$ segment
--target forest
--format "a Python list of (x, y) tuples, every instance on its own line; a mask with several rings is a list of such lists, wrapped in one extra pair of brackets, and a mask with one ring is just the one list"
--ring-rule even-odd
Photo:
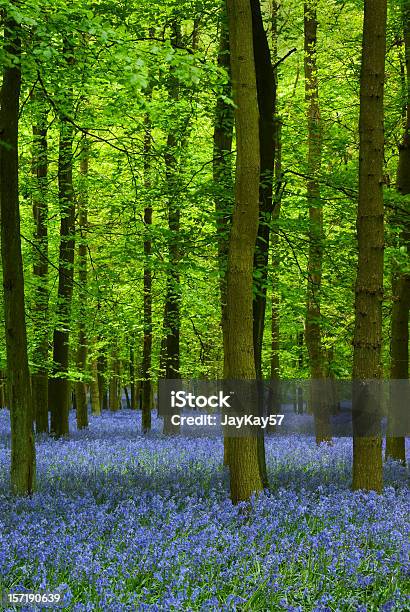
[[(410, 0), (1, 0), (0, 179), (1, 260), (0, 393), (0, 598), (5, 609), (130, 610), (347, 611), (410, 610), (409, 377), (410, 227)], [(233, 428), (200, 429), (199, 411), (211, 426), (234, 397)], [(191, 392), (193, 412), (176, 409)]]

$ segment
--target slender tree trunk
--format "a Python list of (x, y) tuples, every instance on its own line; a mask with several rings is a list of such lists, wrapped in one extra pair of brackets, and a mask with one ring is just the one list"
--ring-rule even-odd
[[(395, 266), (392, 276), (393, 307), (391, 318), (391, 360), (390, 375), (392, 380), (400, 380), (407, 379), (409, 375), (409, 319), (410, 297), (410, 275), (400, 271)], [(399, 161), (397, 181), (398, 191), (403, 195), (410, 195), (410, 0), (403, 0), (403, 22), (406, 68), (406, 113), (405, 118), (406, 122), (403, 140), (399, 150)], [(405, 464), (406, 460), (405, 441), (405, 436), (389, 435), (389, 432), (386, 438), (386, 458), (390, 457)], [(409, 254), (410, 244), (410, 232), (407, 221), (399, 218), (398, 222), (402, 226), (401, 241)], [(390, 415), (389, 421), (394, 416)]]
[(6, 392), (6, 378), (3, 371), (1, 369), (0, 372), (0, 409), (4, 409), (8, 407), (7, 405)]
[[(86, 331), (87, 301), (87, 251), (86, 234), (88, 223), (88, 186), (87, 186), (89, 163), (89, 145), (85, 137), (82, 142), (82, 147), (80, 165), (80, 175), (81, 181), (79, 198), (78, 199), (78, 215), (79, 221), (78, 225), (79, 235), (78, 257), (79, 301), (79, 318), (77, 364), (77, 368), (83, 375), (86, 374), (88, 346)], [(88, 411), (86, 387), (84, 381), (77, 381), (76, 386), (77, 409), (76, 407), (77, 428), (82, 429), (88, 427)]]
[[(180, 379), (180, 319), (181, 297), (179, 262), (180, 254), (179, 238), (180, 226), (180, 205), (178, 199), (177, 186), (178, 182), (177, 139), (174, 133), (169, 133), (167, 139), (167, 150), (165, 158), (167, 182), (169, 187), (168, 214), (169, 239), (168, 243), (169, 265), (167, 275), (166, 302), (165, 306), (167, 327), (166, 346), (166, 370), (165, 375), (167, 379)], [(176, 103), (179, 99), (179, 84), (176, 75), (171, 71), (170, 77), (169, 92), (170, 99)], [(170, 415), (164, 415), (164, 434), (175, 434), (179, 432), (179, 427), (172, 424)], [(180, 25), (174, 21), (172, 43), (176, 48), (180, 43), (181, 36)]]
[(101, 416), (101, 405), (99, 393), (98, 376), (98, 365), (97, 361), (94, 357), (91, 361), (91, 379), (90, 388), (91, 406), (92, 414), (97, 416)]
[[(269, 398), (269, 410), (271, 414), (280, 413), (280, 390), (279, 386), (280, 376), (280, 308), (279, 275), (280, 260), (279, 251), (280, 240), (278, 227), (281, 207), (282, 181), (282, 164), (281, 121), (275, 108), (276, 113), (274, 119), (275, 159), (274, 175), (275, 193), (272, 193), (273, 202), (271, 240), (272, 254), (272, 295), (271, 318), (271, 339), (270, 372), (271, 384)], [(276, 64), (278, 57), (277, 51), (278, 47), (278, 18), (279, 6), (277, 2), (272, 0), (271, 13), (272, 65)], [(275, 94), (277, 94), (278, 82), (277, 67), (273, 71), (275, 82)], [(269, 431), (275, 428), (269, 427)]]
[[(259, 189), (260, 167), (259, 142), (259, 118), (252, 33), (252, 16), (250, 4), (247, 0), (228, 0), (227, 4), (232, 75), (234, 98), (236, 105), (235, 114), (237, 149), (235, 190), (235, 204), (230, 235), (227, 274), (227, 293), (225, 335), (224, 375), (227, 380), (255, 379), (255, 368), (253, 334), (253, 265), (259, 215)], [(234, 503), (241, 501), (248, 500), (253, 493), (263, 489), (259, 468), (257, 442), (257, 437), (230, 438), (229, 449), (229, 460), (231, 491), (231, 497)]]
[(33, 215), (35, 227), (33, 257), (33, 273), (36, 280), (33, 310), (33, 319), (35, 323), (36, 337), (33, 353), (33, 359), (35, 367), (32, 377), (32, 387), (33, 409), (36, 425), (36, 432), (41, 433), (48, 433), (49, 424), (48, 417), (48, 329), (49, 322), (48, 311), (49, 292), (48, 287), (48, 214), (47, 191), (48, 158), (47, 151), (47, 109), (42, 94), (35, 92), (32, 97), (36, 116), (36, 121), (33, 127), (33, 155), (32, 172), (36, 182), (33, 192)]
[(21, 83), (21, 45), (19, 27), (12, 17), (5, 12), (4, 17), (4, 51), (12, 55), (16, 60), (14, 64), (4, 66), (1, 94), (0, 127), (0, 204), (1, 226), (1, 251), (3, 272), (4, 310), (7, 363), (8, 393), (11, 423), (11, 489), (17, 495), (31, 494), (35, 488), (35, 469), (36, 469), (30, 377), (28, 363), (25, 315), (23, 267), (21, 250), (18, 178), (19, 174), (18, 157), (18, 136), (19, 102)]
[[(383, 105), (386, 40), (386, 0), (365, 0), (364, 9), (363, 42), (360, 88), (360, 115), (359, 124), (360, 146), (359, 177), (359, 196), (357, 225), (359, 258), (356, 285), (353, 372), (353, 380), (379, 379), (382, 375), (381, 358), (383, 282), (384, 223), (383, 188), (384, 136), (383, 122), (384, 118)], [(368, 436), (358, 435), (354, 430), (353, 445), (353, 489), (363, 489), (381, 491), (383, 486), (382, 459), (382, 443), (381, 436)], [(354, 405), (353, 410), (361, 410)]]
[[(74, 265), (75, 206), (72, 173), (72, 163), (73, 127), (65, 115), (61, 120), (58, 168), (59, 196), (61, 220), (60, 233), (59, 267), (57, 305), (57, 318), (58, 322), (54, 330), (53, 343), (53, 354), (54, 378), (50, 380), (49, 395), (49, 402), (51, 414), (51, 432), (57, 436), (65, 436), (69, 434), (68, 370), (69, 364), (69, 337), (71, 304), (73, 289)], [(73, 63), (73, 59), (71, 46), (65, 41), (64, 50), (68, 66)], [(67, 86), (67, 108), (72, 109), (72, 89)]]
[(111, 357), (110, 377), (109, 388), (109, 408), (111, 412), (117, 412), (120, 406), (121, 387), (120, 382), (121, 378), (120, 367), (120, 363), (118, 357), (118, 348), (115, 341), (112, 346)]
[[(259, 116), (260, 181), (259, 186), (259, 221), (255, 249), (254, 262), (253, 332), (256, 378), (262, 381), (262, 350), (265, 321), (268, 266), (270, 231), (273, 208), (273, 185), (275, 150), (275, 127), (276, 83), (267, 36), (264, 28), (260, 4), (260, 0), (251, 0), (253, 42)], [(261, 476), (264, 487), (268, 487), (264, 442), (264, 431), (258, 438), (258, 456)], [(259, 391), (259, 415), (264, 416), (264, 407), (263, 384)]]
[(107, 384), (106, 380), (107, 364), (107, 360), (106, 356), (104, 352), (100, 351), (97, 361), (98, 377), (98, 385), (99, 393), (101, 408), (103, 411), (108, 409)]
[(314, 414), (316, 440), (317, 444), (331, 440), (329, 420), (329, 416), (326, 412), (327, 403), (323, 383), (325, 376), (325, 361), (322, 343), (321, 318), (321, 293), (323, 258), (323, 211), (320, 190), (319, 177), (322, 155), (322, 126), (319, 101), (318, 72), (316, 57), (317, 35), (317, 29), (318, 25), (316, 13), (317, 0), (304, 3), (304, 45), (305, 59), (304, 63), (305, 79), (305, 96), (307, 107), (308, 145), (308, 164), (307, 197), (309, 208), (309, 244), (308, 267), (307, 300), (305, 334), (306, 344), (309, 357), (309, 365), (311, 381), (310, 392), (310, 408)]
[(130, 375), (130, 401), (132, 410), (137, 410), (136, 400), (136, 396), (135, 373), (135, 353), (134, 344), (135, 342), (133, 334), (131, 335), (130, 352), (130, 361), (129, 365)]
[(260, 179), (259, 190), (259, 220), (254, 259), (254, 277), (255, 295), (253, 303), (253, 329), (255, 353), (255, 365), (257, 378), (262, 379), (262, 365), (261, 361), (266, 305), (267, 277), (271, 221), (273, 209), (273, 185), (275, 150), (275, 131), (276, 83), (267, 36), (264, 28), (259, 0), (251, 0), (253, 39), (259, 114)]
[[(144, 228), (145, 232), (144, 247), (144, 327), (143, 357), (142, 364), (142, 431), (147, 432), (151, 430), (152, 392), (151, 370), (152, 350), (152, 290), (151, 247), (152, 206), (149, 203), (144, 210)], [(151, 125), (148, 113), (145, 118), (144, 157), (144, 164), (145, 186), (148, 191), (151, 186), (150, 174), (151, 172), (151, 163), (150, 159), (151, 149)]]
[(232, 145), (234, 121), (234, 114), (232, 105), (227, 103), (226, 99), (232, 96), (230, 74), (229, 40), (225, 10), (222, 15), (220, 26), (221, 30), (218, 58), (218, 66), (226, 71), (227, 81), (216, 103), (213, 142), (213, 177), (215, 192), (215, 203), (216, 225), (218, 248), (218, 263), (219, 269), (222, 322), (224, 326), (226, 300), (226, 273), (229, 236), (232, 218), (233, 196), (232, 161)]
[(127, 385), (125, 383), (124, 388), (125, 395), (126, 401), (127, 409), (131, 410), (131, 406), (130, 397)]
[(281, 148), (281, 123), (277, 118), (275, 134), (276, 142), (275, 181), (277, 186), (274, 209), (272, 217), (273, 225), (271, 238), (272, 250), (272, 296), (271, 319), (271, 349), (270, 374), (272, 389), (270, 396), (270, 413), (275, 414), (280, 413), (280, 391), (279, 387), (280, 377), (280, 305), (279, 282), (279, 267), (280, 263), (279, 250), (279, 243), (280, 245), (278, 226), (281, 204), (282, 161)]
[[(218, 66), (226, 71), (227, 81), (222, 91), (222, 96), (218, 97), (215, 112), (213, 159), (213, 177), (215, 193), (215, 207), (218, 254), (219, 279), (221, 306), (221, 325), (224, 329), (226, 315), (226, 273), (228, 252), (229, 236), (232, 219), (233, 195), (232, 160), (232, 147), (234, 120), (234, 114), (232, 106), (226, 102), (226, 98), (231, 97), (232, 91), (230, 67), (229, 38), (226, 11), (223, 11), (220, 25), (221, 31), (218, 58)], [(229, 438), (224, 437), (224, 463), (228, 466)], [(226, 333), (222, 337), (226, 339)]]

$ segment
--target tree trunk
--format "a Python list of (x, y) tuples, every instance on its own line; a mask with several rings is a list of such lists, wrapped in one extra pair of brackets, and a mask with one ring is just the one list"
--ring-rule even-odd
[(262, 379), (262, 365), (261, 361), (266, 305), (267, 275), (271, 221), (273, 209), (273, 185), (275, 150), (275, 129), (276, 85), (275, 78), (267, 36), (264, 28), (259, 0), (251, 0), (253, 41), (259, 114), (260, 179), (259, 190), (259, 220), (254, 259), (254, 277), (255, 295), (253, 303), (253, 328), (256, 375), (258, 379)]
[(4, 66), (1, 94), (0, 127), (0, 204), (1, 226), (1, 251), (3, 272), (4, 310), (7, 363), (8, 394), (11, 425), (11, 486), (13, 493), (20, 495), (31, 494), (35, 488), (35, 454), (31, 389), (28, 363), (25, 312), (23, 267), (21, 250), (18, 178), (19, 171), (18, 160), (18, 136), (19, 102), (21, 83), (21, 44), (18, 25), (7, 12), (3, 15), (5, 19), (4, 28), (4, 51), (12, 55), (16, 60), (13, 64)]
[[(382, 374), (381, 357), (383, 281), (384, 223), (383, 188), (384, 137), (383, 120), (383, 106), (386, 36), (386, 0), (365, 0), (364, 13), (362, 62), (360, 84), (360, 114), (359, 125), (360, 147), (359, 170), (359, 195), (357, 225), (358, 243), (358, 266), (355, 290), (355, 316), (353, 368), (353, 380), (379, 379)], [(382, 461), (382, 441), (380, 435), (362, 436), (354, 430), (353, 445), (353, 490), (361, 489), (381, 491), (383, 486)], [(360, 412), (360, 407), (354, 403), (353, 410)], [(376, 410), (375, 419), (379, 419)]]
[(97, 361), (98, 377), (98, 385), (100, 402), (102, 411), (108, 409), (107, 384), (106, 379), (107, 363), (107, 359), (104, 353), (100, 350)]
[[(399, 380), (408, 379), (409, 373), (409, 331), (410, 285), (410, 275), (400, 271), (394, 267), (392, 277), (393, 305), (391, 319), (391, 359), (390, 376), (392, 380)], [(410, 0), (403, 0), (403, 20), (407, 86), (406, 90), (405, 115), (406, 124), (402, 143), (399, 149), (399, 161), (397, 181), (397, 189), (403, 195), (410, 195)], [(386, 439), (386, 458), (391, 458), (406, 464), (405, 436), (390, 435), (388, 433)], [(406, 219), (398, 219), (399, 224), (402, 225), (401, 242), (406, 248), (409, 255), (410, 243), (410, 233)], [(395, 415), (390, 415), (389, 420)]]
[(133, 335), (131, 335), (130, 354), (130, 361), (129, 365), (130, 375), (130, 401), (132, 410), (137, 410), (136, 400), (136, 396), (135, 373), (135, 354), (134, 345), (135, 341)]
[(8, 407), (7, 403), (6, 392), (6, 387), (7, 383), (6, 381), (6, 377), (3, 371), (4, 370), (0, 370), (0, 409), (4, 409)]
[[(54, 330), (53, 343), (53, 365), (55, 374), (49, 388), (49, 402), (51, 414), (51, 432), (57, 437), (69, 435), (68, 375), (69, 357), (69, 337), (71, 304), (73, 289), (74, 265), (75, 206), (72, 175), (72, 163), (73, 127), (64, 115), (61, 119), (58, 168), (59, 198), (61, 219), (57, 307), (57, 324)], [(73, 59), (71, 46), (66, 41), (64, 45), (64, 52), (68, 66), (73, 63)], [(72, 89), (68, 86), (66, 100), (67, 108), (72, 109)]]
[(226, 273), (229, 235), (232, 218), (233, 194), (232, 163), (232, 147), (234, 116), (232, 105), (226, 102), (226, 98), (231, 97), (232, 89), (230, 74), (229, 40), (225, 10), (222, 15), (220, 24), (221, 30), (218, 58), (218, 66), (227, 72), (227, 81), (222, 90), (222, 95), (217, 98), (213, 140), (213, 177), (215, 193), (215, 209), (218, 250), (218, 261), (220, 285), (221, 307), (221, 316), (222, 326), (224, 326), (226, 299)]
[[(143, 349), (142, 372), (142, 430), (144, 433), (151, 430), (152, 392), (151, 371), (152, 349), (152, 280), (151, 257), (151, 241), (152, 209), (152, 205), (147, 205), (144, 210), (144, 229), (145, 233), (144, 244), (144, 294), (143, 298), (144, 302), (143, 308), (144, 314), (144, 334)], [(151, 163), (150, 159), (151, 149), (151, 125), (148, 113), (145, 118), (144, 157), (144, 179), (145, 187), (148, 191), (151, 186), (150, 174), (151, 172)]]
[[(219, 279), (221, 306), (221, 325), (223, 330), (226, 314), (226, 273), (228, 252), (229, 236), (232, 219), (233, 195), (232, 162), (232, 147), (234, 120), (234, 114), (232, 106), (226, 102), (226, 98), (231, 97), (232, 91), (230, 67), (229, 40), (226, 11), (223, 11), (220, 24), (221, 30), (218, 58), (218, 66), (227, 72), (227, 81), (222, 90), (222, 96), (218, 96), (215, 112), (213, 159), (213, 176), (215, 195), (215, 206), (216, 228), (218, 248), (218, 257)], [(228, 453), (229, 439), (224, 437), (224, 464), (228, 465)], [(223, 334), (224, 339), (227, 334)]]
[[(275, 148), (275, 123), (276, 89), (275, 75), (271, 60), (271, 55), (261, 13), (260, 0), (251, 0), (253, 41), (258, 106), (259, 110), (259, 141), (260, 163), (259, 204), (259, 219), (254, 258), (253, 334), (256, 378), (262, 380), (262, 350), (265, 320), (270, 230), (273, 208), (273, 187)], [(268, 487), (264, 443), (264, 431), (258, 438), (258, 454), (260, 471), (264, 487)], [(265, 410), (262, 384), (259, 393), (259, 412), (262, 417)]]
[(99, 394), (98, 375), (98, 366), (97, 361), (94, 357), (91, 361), (91, 379), (90, 388), (91, 406), (92, 414), (97, 416), (101, 416), (101, 403)]
[[(89, 164), (89, 145), (84, 137), (82, 143), (82, 147), (80, 165), (80, 176), (81, 180), (79, 197), (78, 198), (78, 219), (79, 217), (78, 229), (80, 233), (78, 251), (78, 267), (79, 271), (78, 275), (79, 293), (79, 318), (77, 364), (78, 371), (83, 375), (86, 375), (88, 346), (86, 331), (87, 301), (87, 239), (86, 234), (88, 223), (88, 189), (87, 185)], [(88, 411), (86, 387), (85, 382), (79, 380), (76, 384), (77, 410), (76, 408), (77, 428), (82, 429), (88, 427)]]
[[(181, 294), (179, 264), (180, 250), (179, 243), (180, 221), (180, 205), (178, 199), (178, 164), (176, 156), (177, 144), (177, 139), (174, 133), (169, 133), (167, 139), (167, 150), (165, 158), (167, 182), (169, 187), (168, 214), (169, 240), (168, 239), (169, 266), (167, 274), (166, 303), (165, 309), (167, 326), (166, 345), (166, 361), (165, 378), (170, 379), (180, 379), (180, 318)], [(170, 76), (169, 93), (170, 99), (176, 102), (179, 98), (179, 83), (172, 70)], [(170, 415), (164, 415), (164, 434), (177, 434), (180, 427), (172, 424)], [(174, 47), (179, 46), (181, 37), (180, 25), (174, 21), (172, 43)]]
[(120, 387), (119, 382), (119, 362), (117, 354), (117, 348), (114, 346), (112, 350), (111, 367), (111, 372), (109, 386), (109, 408), (112, 413), (118, 411), (119, 407), (120, 398), (119, 397), (119, 391)]
[(307, 298), (305, 337), (309, 358), (309, 365), (311, 382), (310, 389), (310, 409), (314, 415), (316, 444), (331, 440), (329, 420), (329, 416), (326, 412), (327, 405), (326, 396), (323, 392), (325, 373), (325, 359), (322, 345), (321, 320), (321, 294), (324, 234), (323, 229), (323, 213), (319, 181), (322, 153), (322, 129), (319, 100), (318, 75), (316, 56), (317, 34), (318, 23), (316, 13), (317, 1), (304, 3), (304, 46), (305, 98), (307, 106), (308, 146), (308, 160), (307, 199), (309, 207), (309, 244)]
[[(274, 128), (275, 150), (274, 183), (276, 191), (272, 194), (273, 202), (271, 240), (272, 250), (272, 291), (271, 326), (270, 377), (271, 381), (269, 397), (269, 414), (280, 414), (281, 400), (279, 384), (280, 378), (280, 308), (279, 275), (280, 258), (279, 253), (280, 238), (278, 225), (280, 216), (282, 189), (282, 164), (281, 121), (275, 107)], [(278, 41), (278, 15), (279, 7), (277, 2), (273, 0), (271, 10), (272, 62), (274, 66), (278, 59), (277, 55)], [(275, 87), (275, 94), (277, 94), (278, 80), (277, 70), (275, 67), (274, 71)], [(267, 431), (273, 431), (274, 427), (269, 426)]]
[(281, 202), (281, 184), (282, 180), (281, 153), (281, 124), (279, 119), (276, 120), (275, 133), (276, 143), (275, 148), (276, 152), (275, 171), (276, 190), (275, 203), (272, 219), (274, 223), (271, 239), (272, 249), (272, 297), (271, 320), (271, 349), (270, 372), (271, 383), (270, 404), (270, 413), (275, 414), (280, 413), (281, 403), (281, 398), (279, 386), (280, 378), (280, 305), (279, 282), (279, 267), (280, 263), (279, 250), (279, 233), (277, 225), (279, 221)]
[(36, 182), (33, 188), (33, 215), (35, 227), (34, 233), (33, 264), (33, 273), (36, 280), (32, 316), (34, 321), (36, 336), (33, 357), (35, 369), (32, 375), (32, 387), (33, 409), (37, 433), (48, 433), (49, 426), (48, 409), (48, 328), (49, 321), (48, 310), (49, 291), (48, 286), (48, 214), (47, 191), (48, 158), (47, 153), (47, 108), (41, 93), (35, 92), (32, 97), (36, 119), (33, 129), (33, 150), (32, 173)]
[[(237, 149), (235, 191), (235, 200), (229, 244), (227, 275), (227, 291), (225, 335), (224, 375), (225, 379), (255, 379), (255, 368), (253, 334), (253, 265), (259, 217), (259, 189), (260, 167), (259, 142), (259, 119), (255, 69), (252, 34), (252, 16), (250, 4), (247, 0), (228, 0), (227, 3), (232, 77), (234, 98), (236, 105), (235, 114)], [(230, 438), (229, 449), (229, 458), (231, 497), (234, 503), (249, 499), (252, 494), (263, 489), (259, 468), (256, 437)]]

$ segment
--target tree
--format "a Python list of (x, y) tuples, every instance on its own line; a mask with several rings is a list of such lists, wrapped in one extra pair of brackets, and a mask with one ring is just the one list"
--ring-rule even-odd
[(272, 196), (276, 140), (275, 135), (276, 90), (275, 76), (267, 36), (263, 23), (260, 4), (260, 0), (251, 0), (254, 58), (255, 64), (259, 118), (260, 179), (259, 192), (259, 219), (254, 260), (254, 276), (255, 294), (253, 304), (253, 317), (255, 364), (257, 378), (262, 378), (262, 364), (261, 360), (266, 304), (267, 278), (267, 269), (269, 253), (269, 244), (272, 214), (274, 205)]
[[(75, 204), (73, 186), (73, 170), (72, 166), (74, 129), (69, 114), (72, 110), (72, 86), (67, 84), (66, 93), (66, 104), (67, 108), (60, 118), (60, 129), (58, 173), (60, 213), (61, 217), (60, 234), (57, 314), (58, 322), (53, 333), (53, 358), (54, 378), (50, 380), (49, 397), (49, 402), (51, 414), (51, 432), (58, 437), (69, 435), (69, 382), (68, 377), (69, 355), (70, 317), (74, 275), (75, 219)], [(65, 38), (63, 53), (68, 68), (73, 65), (74, 59), (72, 44)]]
[[(360, 107), (359, 130), (360, 146), (359, 169), (359, 196), (357, 218), (358, 264), (355, 292), (355, 325), (354, 334), (353, 377), (354, 381), (365, 381), (382, 378), (381, 358), (382, 326), (384, 227), (383, 179), (384, 143), (384, 111), (383, 106), (387, 8), (385, 0), (364, 0), (364, 15), (361, 72), (360, 79)], [(366, 489), (381, 492), (383, 484), (382, 463), (382, 442), (380, 434), (367, 436), (354, 431), (353, 444), (353, 489)], [(359, 412), (368, 406), (355, 406), (355, 399), (353, 410)], [(373, 418), (378, 419), (377, 409)]]
[(36, 424), (36, 431), (48, 433), (49, 426), (48, 413), (48, 338), (49, 315), (48, 302), (49, 298), (48, 279), (48, 213), (47, 190), (48, 163), (47, 142), (47, 119), (48, 109), (42, 90), (35, 90), (32, 97), (34, 119), (33, 128), (33, 148), (32, 171), (36, 183), (33, 187), (33, 216), (35, 227), (34, 233), (33, 264), (33, 273), (36, 279), (35, 290), (32, 310), (36, 328), (36, 338), (33, 353), (35, 368), (32, 377), (33, 412)]
[(226, 271), (229, 235), (232, 217), (233, 182), (232, 175), (232, 145), (234, 121), (233, 108), (229, 101), (232, 94), (230, 67), (230, 55), (228, 30), (226, 20), (225, 4), (220, 21), (220, 38), (217, 62), (219, 67), (226, 71), (226, 81), (223, 85), (221, 93), (217, 99), (215, 111), (213, 142), (213, 177), (215, 193), (215, 210), (218, 251), (218, 258), (222, 327), (225, 320), (226, 294)]
[(27, 350), (23, 269), (20, 234), (18, 144), (19, 118), (19, 103), (21, 84), (21, 49), (20, 28), (14, 19), (10, 9), (10, 14), (6, 11), (4, 25), (4, 49), (6, 56), (3, 71), (3, 80), (1, 94), (0, 127), (1, 134), (0, 149), (0, 203), (1, 225), (1, 250), (3, 270), (4, 310), (5, 330), (8, 376), (8, 393), (11, 421), (11, 490), (18, 495), (31, 494), (35, 488), (35, 472), (36, 466), (33, 427), (32, 401)]
[(309, 364), (311, 380), (310, 395), (311, 408), (314, 412), (316, 439), (317, 444), (330, 440), (329, 423), (326, 413), (326, 397), (322, 383), (325, 376), (324, 355), (322, 344), (321, 319), (321, 294), (323, 259), (323, 242), (324, 238), (323, 223), (323, 210), (320, 192), (319, 175), (321, 167), (322, 151), (322, 129), (319, 99), (318, 74), (316, 54), (318, 21), (317, 21), (316, 0), (310, 0), (304, 4), (304, 49), (305, 95), (307, 107), (308, 140), (307, 197), (309, 208), (309, 244), (308, 267), (307, 300), (305, 334), (305, 338), (309, 356)]
[[(224, 376), (227, 380), (255, 379), (253, 331), (253, 263), (259, 216), (259, 188), (260, 166), (259, 143), (259, 120), (253, 42), (251, 6), (247, 0), (227, 0), (231, 68), (234, 99), (236, 105), (235, 116), (237, 150), (235, 188), (235, 200), (229, 244), (227, 275), (227, 291), (225, 335)], [(231, 497), (234, 503), (249, 499), (252, 494), (263, 489), (259, 468), (256, 437), (249, 436), (241, 438), (231, 438), (229, 444), (229, 460)]]
[[(407, 379), (409, 375), (409, 319), (410, 297), (410, 273), (401, 270), (399, 266), (394, 263), (392, 278), (393, 307), (391, 317), (391, 353), (390, 376), (392, 380), (400, 380)], [(397, 181), (397, 190), (403, 195), (410, 195), (410, 0), (404, 0), (402, 5), (406, 74), (405, 127), (403, 139), (399, 149), (399, 159)], [(392, 435), (388, 433), (386, 440), (386, 458), (390, 457), (403, 463), (406, 463), (405, 436)], [(407, 219), (399, 214), (397, 219), (400, 229), (400, 243), (405, 247), (408, 257), (410, 246), (410, 233)], [(394, 381), (391, 393), (395, 394)]]
[[(88, 222), (87, 219), (88, 195), (87, 184), (89, 164), (89, 145), (86, 138), (83, 138), (80, 165), (80, 172), (81, 180), (80, 191), (78, 199), (78, 228), (79, 232), (78, 257), (79, 310), (78, 348), (77, 349), (77, 368), (83, 377), (86, 373), (88, 347), (86, 326), (87, 304), (87, 251), (86, 234)], [(82, 429), (88, 427), (88, 412), (86, 386), (85, 381), (81, 380), (76, 382), (75, 388), (76, 398), (76, 412), (77, 428)]]
[[(144, 296), (143, 294), (144, 324), (143, 355), (142, 364), (142, 429), (144, 433), (151, 429), (152, 391), (151, 375), (152, 347), (152, 246), (150, 234), (152, 223), (152, 206), (150, 203), (145, 206), (144, 213), (145, 234), (144, 243)], [(150, 179), (151, 167), (150, 160), (152, 135), (149, 115), (146, 113), (145, 122), (144, 147), (144, 180), (146, 189), (149, 190), (151, 185)], [(135, 397), (133, 401), (135, 404)]]
[[(179, 238), (181, 213), (178, 190), (178, 168), (177, 151), (178, 141), (174, 132), (169, 132), (167, 136), (167, 143), (165, 156), (166, 176), (169, 190), (168, 207), (168, 227), (169, 231), (168, 248), (169, 259), (166, 284), (166, 298), (164, 320), (164, 327), (166, 331), (165, 351), (166, 359), (166, 379), (181, 379), (180, 367), (181, 286), (179, 265), (180, 251), (180, 243)], [(173, 68), (171, 67), (168, 86), (170, 99), (175, 103), (179, 100), (179, 84)], [(172, 45), (175, 50), (181, 45), (181, 25), (175, 17), (172, 23)], [(179, 431), (179, 427), (172, 424), (170, 415), (164, 415), (164, 434), (174, 434)]]

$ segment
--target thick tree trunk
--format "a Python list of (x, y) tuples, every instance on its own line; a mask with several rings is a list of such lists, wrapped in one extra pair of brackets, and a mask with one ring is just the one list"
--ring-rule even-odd
[(317, 31), (316, 0), (304, 4), (304, 48), (305, 96), (307, 107), (308, 145), (308, 164), (307, 197), (309, 208), (309, 244), (308, 267), (307, 300), (305, 334), (306, 344), (309, 356), (309, 366), (312, 383), (310, 387), (310, 407), (314, 415), (316, 444), (331, 440), (329, 421), (329, 416), (326, 412), (327, 403), (321, 382), (325, 377), (325, 361), (322, 343), (321, 320), (321, 294), (324, 234), (323, 229), (323, 213), (319, 181), (322, 153), (322, 129), (319, 100), (318, 73), (316, 57)]
[[(230, 235), (227, 274), (227, 293), (225, 335), (224, 375), (226, 379), (255, 379), (255, 370), (253, 332), (253, 265), (259, 217), (259, 189), (260, 167), (259, 142), (259, 119), (252, 32), (252, 16), (250, 4), (247, 0), (227, 0), (233, 90), (236, 107), (235, 113), (237, 150), (235, 191), (235, 204)], [(234, 503), (249, 499), (252, 494), (263, 489), (259, 468), (256, 437), (230, 438), (229, 449), (229, 460), (231, 491), (231, 497)]]
[[(151, 243), (152, 205), (147, 205), (144, 210), (144, 228), (145, 232), (144, 245), (144, 294), (143, 298), (144, 324), (143, 358), (142, 363), (142, 431), (147, 432), (151, 430), (152, 392), (151, 371), (152, 349), (152, 280), (151, 257), (152, 246)], [(149, 117), (147, 113), (145, 120), (144, 153), (144, 181), (146, 189), (149, 190), (151, 186), (150, 176), (151, 170), (151, 163), (150, 159), (151, 149), (151, 126)]]
[[(410, 275), (394, 268), (392, 276), (393, 305), (391, 319), (391, 359), (390, 376), (392, 380), (400, 380), (407, 379), (409, 375), (409, 328), (410, 288)], [(405, 105), (406, 111), (406, 124), (402, 143), (399, 149), (399, 161), (397, 181), (397, 189), (403, 195), (410, 195), (410, 0), (403, 0), (403, 21), (406, 67), (407, 92)], [(386, 441), (386, 458), (391, 458), (406, 464), (405, 436), (395, 436), (387, 434)], [(406, 248), (409, 255), (410, 243), (410, 232), (407, 221), (399, 218), (398, 222), (402, 226), (401, 241)]]
[(36, 92), (32, 97), (36, 119), (33, 129), (33, 151), (32, 172), (36, 183), (33, 187), (33, 216), (35, 227), (34, 234), (33, 265), (33, 273), (36, 280), (32, 317), (35, 323), (36, 337), (33, 353), (33, 358), (35, 369), (32, 375), (32, 387), (33, 409), (37, 433), (48, 433), (49, 426), (48, 409), (48, 329), (49, 322), (48, 311), (49, 292), (48, 287), (48, 214), (47, 191), (48, 160), (47, 149), (47, 108), (41, 94)]
[[(88, 223), (88, 186), (87, 186), (89, 163), (89, 145), (86, 139), (83, 138), (80, 165), (80, 176), (81, 180), (79, 197), (78, 198), (78, 228), (79, 232), (78, 261), (79, 307), (79, 319), (77, 361), (77, 368), (82, 375), (86, 374), (88, 346), (86, 331), (87, 301), (87, 251), (86, 234)], [(88, 406), (86, 388), (85, 382), (79, 380), (76, 384), (76, 391), (77, 405), (76, 410), (77, 428), (82, 429), (88, 427)]]
[[(74, 265), (75, 205), (73, 189), (72, 168), (73, 127), (65, 115), (61, 120), (58, 168), (59, 198), (61, 219), (57, 307), (57, 318), (58, 322), (54, 330), (53, 341), (53, 356), (54, 378), (50, 380), (49, 393), (49, 403), (51, 414), (51, 431), (56, 437), (69, 435), (68, 371), (69, 361), (69, 339), (71, 304), (73, 289)], [(67, 65), (72, 64), (72, 50), (70, 45), (66, 42), (64, 46), (64, 53), (67, 58)], [(67, 86), (67, 108), (72, 109), (72, 90)]]
[[(360, 147), (359, 170), (359, 197), (357, 222), (358, 244), (358, 266), (356, 284), (353, 372), (353, 380), (379, 379), (382, 375), (381, 358), (383, 282), (384, 223), (383, 188), (384, 136), (383, 117), (384, 78), (386, 41), (386, 0), (365, 0), (364, 9), (363, 42), (360, 87), (360, 114), (359, 125)], [(353, 489), (361, 489), (381, 491), (383, 486), (382, 459), (382, 441), (379, 435), (368, 436), (358, 435), (354, 430), (353, 445)], [(354, 402), (353, 411), (361, 410)]]
[(0, 204), (1, 226), (1, 249), (3, 276), (5, 335), (6, 342), (8, 391), (11, 426), (11, 489), (17, 495), (31, 494), (35, 488), (35, 454), (31, 389), (28, 363), (25, 315), (23, 267), (21, 250), (18, 178), (18, 129), (21, 76), (20, 62), (21, 56), (21, 42), (19, 36), (19, 25), (5, 13), (4, 34), (4, 51), (13, 55), (17, 62), (3, 67), (3, 80), (1, 92), (0, 129)]

